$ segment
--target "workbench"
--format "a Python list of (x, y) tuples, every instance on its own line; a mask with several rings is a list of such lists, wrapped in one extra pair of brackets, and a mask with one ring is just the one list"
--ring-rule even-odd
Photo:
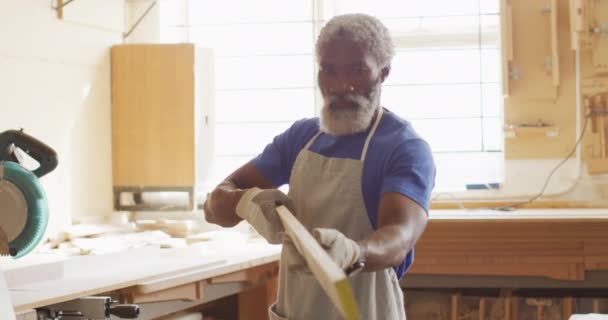
[[(477, 210), (431, 210), (427, 228), (416, 246), (414, 265), (400, 282), (406, 293), (406, 303), (428, 303), (432, 298), (424, 295), (435, 294), (435, 309), (443, 300), (450, 319), (458, 319), (473, 306), (478, 309), (479, 319), (486, 319), (490, 313), (489, 301), (500, 301), (504, 306), (504, 316), (499, 319), (529, 319), (520, 313), (531, 307), (525, 305), (526, 298), (541, 298), (545, 301), (551, 301), (566, 320), (575, 312), (584, 313), (606, 311), (602, 304), (608, 292), (608, 209), (518, 209), (514, 211)], [(416, 317), (416, 306), (410, 305), (407, 309)], [(586, 301), (590, 301), (593, 307), (585, 309)]]
[(599, 271), (608, 271), (608, 209), (519, 209), (514, 211), (480, 210), (433, 210), (430, 214), (430, 220), (422, 237), (416, 245), (415, 264), (408, 274), (514, 276), (539, 276), (557, 280), (584, 281), (586, 272)]
[[(402, 282), (402, 287), (409, 288), (590, 288), (605, 290), (608, 286), (608, 209), (522, 209), (509, 212), (490, 210), (432, 210), (427, 228), (416, 247), (415, 263)], [(195, 307), (226, 296), (238, 295), (239, 316), (245, 319), (265, 319), (267, 307), (275, 298), (280, 246), (268, 245), (261, 240), (230, 245), (209, 243), (204, 246), (175, 249), (142, 248), (132, 251), (108, 255), (75, 257), (57, 263), (53, 262), (21, 269), (9, 269), (5, 272), (15, 310), (21, 312), (54, 303), (97, 294), (109, 294), (120, 297), (124, 302), (142, 305), (142, 319), (150, 319), (160, 314)], [(29, 276), (17, 276), (19, 270)]]
[(274, 301), (278, 271), (278, 261), (280, 254), (280, 246), (270, 245), (261, 241), (256, 241), (234, 245), (228, 250), (225, 244), (216, 248), (209, 242), (205, 247), (193, 247), (174, 249), (161, 249), (157, 247), (147, 247), (111, 254), (95, 256), (80, 256), (52, 262), (47, 262), (26, 267), (5, 269), (5, 274), (15, 312), (22, 315), (30, 310), (61, 302), (94, 295), (109, 295), (120, 298), (124, 303), (133, 303), (139, 305), (141, 309), (140, 319), (151, 319), (174, 312), (192, 308), (223, 297), (238, 294), (239, 307), (247, 310), (238, 316), (246, 319), (253, 314), (265, 316), (269, 305)]

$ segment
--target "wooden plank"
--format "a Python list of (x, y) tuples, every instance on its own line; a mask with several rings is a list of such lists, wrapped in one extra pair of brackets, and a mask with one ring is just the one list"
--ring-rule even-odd
[(140, 293), (136, 290), (125, 289), (120, 291), (122, 296), (124, 297), (127, 303), (143, 303), (167, 301), (178, 300), (195, 300), (202, 299), (203, 297), (202, 283), (195, 282), (151, 293)]
[(337, 265), (306, 229), (292, 214), (284, 205), (276, 209), (279, 216), (287, 233), (306, 262), (309, 268), (321, 286), (344, 318), (348, 320), (355, 319), (359, 319), (360, 315), (358, 309), (350, 284), (343, 270), (337, 266)]
[(552, 75), (553, 85), (557, 87), (560, 85), (559, 51), (558, 36), (558, 7), (557, 0), (551, 0), (551, 13), (550, 20), (551, 42), (552, 70)]
[(543, 7), (546, 3), (544, 1), (537, 0), (525, 2), (512, 2), (512, 22), (513, 56), (512, 66), (518, 68), (520, 73), (519, 79), (514, 79), (509, 82), (511, 97), (536, 101), (540, 100), (553, 101), (557, 98), (557, 89), (553, 86), (551, 76), (547, 70), (545, 64), (547, 57), (551, 57), (551, 46), (549, 17), (543, 13)]
[(573, 313), (573, 297), (564, 297), (563, 300), (563, 319), (569, 319)]
[(599, 313), (600, 311), (599, 303), (599, 299), (598, 298), (594, 298), (592, 301), (592, 309), (593, 313)]
[(452, 294), (451, 297), (451, 306), (450, 319), (453, 320), (458, 320), (459, 318), (459, 302), (460, 298), (458, 294)]
[[(605, 34), (601, 34), (594, 34), (594, 43), (592, 52), (593, 58), (593, 69), (595, 74), (608, 74), (608, 39)], [(593, 1), (592, 18), (594, 21), (594, 28), (602, 28), (604, 24), (608, 23), (608, 4), (604, 1)]]
[(193, 187), (195, 176), (195, 121), (194, 92), (194, 48), (192, 44), (179, 44), (175, 45), (119, 45), (111, 48), (112, 108), (112, 147), (113, 185), (125, 187)]
[(501, 8), (500, 17), (501, 43), (502, 51), (501, 49), (502, 72), (502, 84), (503, 96), (507, 97), (510, 93), (509, 89), (510, 73), (510, 67), (513, 56), (512, 48), (511, 27), (512, 13), (510, 4), (507, 3), (507, 0), (501, 0), (500, 4)]
[(504, 301), (504, 315), (505, 315), (504, 319), (506, 320), (510, 320), (513, 318), (511, 317), (512, 311), (512, 301), (513, 299), (510, 292), (505, 296)]
[(63, 0), (58, 0), (56, 1), (57, 11), (57, 18), (59, 19), (63, 19)]
[(571, 46), (573, 50), (584, 50), (592, 48), (595, 41), (593, 36), (589, 31), (591, 27), (590, 24), (591, 13), (593, 12), (593, 3), (588, 0), (570, 0), (570, 29), (572, 45)]
[(509, 126), (504, 128), (505, 138), (513, 138), (536, 139), (543, 139), (547, 138), (556, 137), (559, 135), (559, 128), (556, 126), (549, 126), (537, 127), (533, 126), (527, 127), (523, 127)]

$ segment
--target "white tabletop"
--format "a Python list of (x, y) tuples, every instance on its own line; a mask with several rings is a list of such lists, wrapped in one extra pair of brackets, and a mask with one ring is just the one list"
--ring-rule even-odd
[[(87, 296), (143, 284), (156, 286), (160, 289), (206, 279), (279, 260), (280, 247), (261, 242), (252, 243), (248, 242), (230, 246), (224, 245), (214, 246), (210, 243), (179, 249), (160, 249), (156, 247), (146, 247), (108, 255), (74, 257), (69, 259), (21, 269), (17, 268), (8, 271), (7, 277), (11, 299), (17, 312)], [(48, 273), (48, 279), (42, 280), (35, 274)]]

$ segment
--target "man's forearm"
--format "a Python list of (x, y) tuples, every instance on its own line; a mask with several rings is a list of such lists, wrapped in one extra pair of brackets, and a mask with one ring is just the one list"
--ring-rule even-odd
[(399, 265), (414, 246), (416, 239), (413, 232), (408, 232), (407, 228), (396, 225), (390, 225), (382, 227), (374, 232), (365, 239), (359, 242), (362, 257), (365, 261), (365, 271), (375, 271)]

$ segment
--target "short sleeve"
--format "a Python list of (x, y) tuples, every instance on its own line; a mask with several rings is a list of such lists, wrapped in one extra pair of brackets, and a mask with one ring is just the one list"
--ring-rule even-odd
[(431, 192), (435, 184), (436, 169), (430, 148), (424, 140), (418, 138), (407, 140), (396, 148), (392, 154), (384, 171), (384, 174), (381, 193), (394, 192), (400, 193), (416, 202), (428, 212), (430, 203)]
[(291, 171), (296, 158), (299, 152), (304, 146), (308, 140), (314, 136), (315, 132), (318, 127), (317, 122), (312, 119), (304, 119), (296, 122), (284, 132), (274, 137), (273, 141), (266, 146), (262, 153), (257, 156), (251, 162), (262, 174), (266, 178), (277, 188), (289, 182)]

